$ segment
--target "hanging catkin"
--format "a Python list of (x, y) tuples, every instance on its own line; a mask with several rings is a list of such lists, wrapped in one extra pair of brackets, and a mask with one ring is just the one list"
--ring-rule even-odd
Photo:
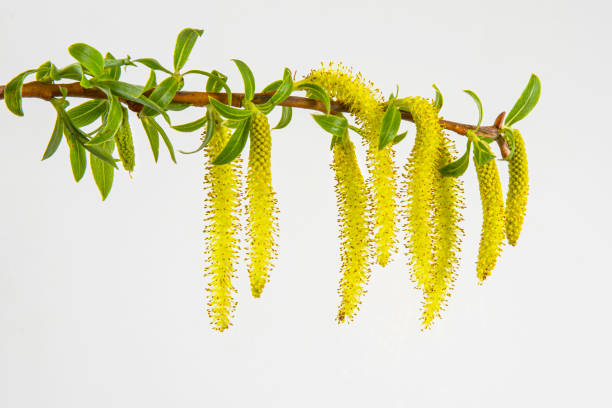
[(365, 291), (365, 286), (370, 276), (370, 260), (368, 234), (367, 196), (365, 190), (365, 183), (358, 165), (353, 144), (346, 135), (334, 145), (332, 168), (335, 174), (336, 183), (335, 187), (338, 205), (341, 249), (341, 275), (340, 286), (338, 290), (341, 300), (337, 317), (338, 322), (351, 321), (354, 317), (361, 303), (361, 298)]
[(248, 229), (249, 243), (248, 268), (252, 294), (256, 298), (260, 297), (265, 284), (269, 281), (270, 272), (273, 266), (272, 262), (276, 255), (276, 237), (278, 233), (277, 202), (271, 183), (271, 131), (266, 115), (259, 112), (252, 116), (250, 128), (250, 146), (247, 179), (247, 199)]
[(129, 123), (128, 112), (126, 108), (122, 106), (123, 115), (120, 127), (114, 136), (120, 159), (125, 170), (131, 172), (134, 170), (135, 162), (134, 146)]
[(218, 123), (214, 136), (205, 149), (207, 161), (204, 183), (206, 193), (205, 208), (207, 209), (204, 228), (207, 260), (205, 275), (211, 278), (207, 288), (208, 296), (208, 313), (213, 326), (217, 330), (222, 331), (230, 327), (236, 303), (232, 296), (236, 292), (231, 280), (235, 278), (236, 267), (239, 257), (239, 212), (241, 189), (241, 159), (237, 158), (230, 163), (222, 165), (212, 165), (212, 161), (223, 149), (231, 135), (230, 130)]
[(527, 198), (529, 186), (527, 157), (523, 138), (518, 130), (513, 130), (515, 141), (515, 151), (509, 161), (509, 184), (506, 202), (506, 236), (510, 245), (516, 245), (518, 239), (521, 232), (523, 222), (526, 211)]

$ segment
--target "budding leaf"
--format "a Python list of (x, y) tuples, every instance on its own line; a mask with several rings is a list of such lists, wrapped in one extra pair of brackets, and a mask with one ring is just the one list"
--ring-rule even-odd
[(282, 112), (281, 117), (278, 123), (273, 129), (281, 129), (287, 126), (290, 122), (292, 118), (292, 108), (288, 106), (283, 106), (282, 108)]
[(436, 85), (434, 84), (432, 85), (436, 92), (435, 95), (434, 105), (438, 111), (442, 108), (443, 104), (443, 97), (440, 91)]
[(472, 98), (475, 102), (477, 106), (479, 114), (479, 119), (476, 128), (477, 131), (480, 126), (482, 121), (483, 115), (483, 109), (482, 104), (479, 98), (473, 91), (469, 90), (465, 90), (463, 91), (472, 97)]
[(229, 119), (234, 119), (238, 120), (246, 118), (251, 116), (251, 112), (247, 110), (229, 106), (222, 103), (216, 100), (217, 99), (210, 98), (210, 104), (223, 116)]
[(52, 135), (49, 141), (41, 160), (44, 160), (52, 156), (56, 151), (60, 144), (62, 139), (64, 126), (63, 125), (63, 121), (58, 113)]
[[(102, 197), (102, 201), (105, 200), (110, 192), (112, 186), (114, 175), (114, 167), (94, 155), (90, 153), (90, 161), (92, 173), (95, 182)], [(115, 146), (115, 140), (110, 140), (100, 145), (100, 148), (110, 155), (114, 152)]]
[(219, 72), (220, 71), (213, 70), (207, 80), (206, 87), (206, 92), (212, 93), (216, 93), (220, 92), (223, 88), (227, 80), (227, 76)]
[(4, 91), (4, 95), (5, 103), (8, 109), (13, 113), (18, 116), (23, 116), (22, 105), (22, 89), (23, 83), (26, 77), (33, 73), (37, 70), (28, 70), (18, 75), (9, 82), (6, 86)]
[(236, 129), (220, 154), (214, 159), (213, 164), (216, 165), (220, 165), (228, 163), (235, 159), (241, 153), (245, 146), (248, 138), (251, 119), (249, 117), (242, 121), (242, 122)]
[(393, 144), (397, 144), (401, 142), (407, 135), (407, 131), (406, 131), (402, 133), (397, 135), (393, 140)]
[(109, 106), (104, 126), (97, 135), (87, 142), (88, 145), (92, 145), (104, 143), (112, 139), (122, 123), (123, 114), (120, 102), (116, 96), (112, 96)]
[(172, 72), (162, 66), (156, 59), (150, 58), (140, 58), (142, 59), (137, 59), (133, 61), (141, 64), (153, 70), (158, 70), (164, 72), (168, 74), (172, 74)]
[(487, 143), (476, 138), (474, 142), (474, 160), (475, 164), (479, 167), (485, 164), (491, 160), (495, 158), (490, 149)]
[(173, 58), (173, 63), (176, 74), (184, 66), (187, 60), (198, 37), (199, 37), (203, 34), (203, 30), (190, 28), (185, 28), (178, 34), (175, 46)]
[(236, 64), (241, 74), (244, 83), (245, 91), (245, 99), (249, 101), (253, 99), (255, 88), (255, 81), (254, 76), (251, 70), (246, 63), (243, 62), (243, 61), (236, 59), (231, 60)]
[(326, 131), (330, 133), (334, 136), (339, 138), (343, 137), (346, 132), (348, 128), (348, 123), (347, 119), (341, 116), (329, 115), (318, 115), (314, 114), (316, 115), (312, 115), (315, 121)]
[(381, 150), (388, 144), (393, 141), (397, 134), (401, 121), (401, 114), (398, 108), (392, 102), (387, 108), (383, 116), (382, 120), (380, 133), (379, 138), (379, 144), (378, 149)]
[(469, 165), (469, 155), (471, 146), (471, 142), (469, 139), (467, 142), (466, 151), (460, 158), (455, 161), (448, 164), (440, 168), (440, 172), (445, 176), (458, 177), (464, 174), (467, 169)]
[(331, 109), (331, 100), (329, 96), (325, 90), (320, 86), (316, 84), (304, 83), (299, 86), (296, 90), (306, 90), (309, 98), (317, 99), (323, 103), (326, 109), (326, 112), (329, 113)]
[(293, 82), (291, 72), (288, 68), (285, 68), (283, 75), (283, 79), (276, 92), (270, 99), (263, 104), (259, 105), (258, 108), (262, 111), (270, 111), (278, 104), (285, 100), (293, 91)]
[(84, 67), (95, 77), (100, 76), (104, 73), (104, 60), (101, 53), (93, 47), (83, 43), (77, 43), (72, 45), (68, 49), (69, 53)]
[(530, 80), (517, 101), (509, 113), (505, 118), (504, 125), (506, 126), (510, 126), (527, 116), (536, 105), (539, 99), (541, 91), (541, 84), (539, 79), (535, 74), (531, 74)]

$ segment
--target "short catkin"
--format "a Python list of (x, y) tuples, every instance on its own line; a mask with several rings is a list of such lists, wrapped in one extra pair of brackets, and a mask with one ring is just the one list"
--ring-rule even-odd
[(261, 296), (262, 291), (265, 285), (269, 280), (273, 260), (277, 254), (276, 238), (278, 234), (277, 202), (271, 183), (271, 133), (269, 123), (265, 114), (258, 112), (252, 115), (250, 127), (250, 147), (249, 154), (246, 192), (247, 198), (247, 214), (249, 245), (248, 268), (252, 295), (257, 298)]
[(524, 141), (521, 134), (518, 130), (513, 130), (515, 142), (515, 151), (509, 161), (509, 184), (506, 202), (506, 236), (509, 244), (515, 246), (520, 235), (526, 211), (527, 199), (529, 187), (528, 166)]
[(483, 219), (477, 265), (477, 277), (481, 283), (490, 275), (496, 264), (498, 258), (501, 253), (504, 236), (504, 202), (500, 179), (496, 161), (497, 160), (493, 159), (480, 166), (476, 165), (477, 174), (479, 185), (483, 215)]
[(398, 238), (398, 203), (397, 170), (394, 160), (395, 153), (393, 145), (389, 145), (382, 150), (378, 149), (380, 127), (384, 113), (383, 100), (378, 90), (373, 89), (373, 84), (366, 82), (360, 74), (354, 75), (351, 70), (341, 65), (334, 66), (330, 63), (328, 67), (324, 67), (311, 71), (306, 80), (321, 86), (334, 98), (348, 106), (363, 134), (363, 141), (366, 148), (366, 163), (369, 173), (366, 184), (373, 221), (372, 229), (374, 236), (373, 241), (377, 263), (384, 266), (388, 263), (392, 255), (397, 252)]
[(333, 150), (333, 163), (331, 167), (335, 174), (336, 184), (335, 188), (338, 205), (341, 249), (341, 275), (340, 286), (338, 290), (341, 300), (337, 317), (337, 322), (352, 321), (360, 305), (370, 273), (370, 259), (367, 205), (367, 197), (365, 189), (365, 183), (357, 162), (353, 143), (349, 139), (347, 134), (335, 144)]
[(218, 123), (213, 137), (207, 146), (205, 152), (207, 162), (204, 186), (206, 194), (205, 201), (206, 215), (204, 228), (207, 260), (204, 274), (211, 279), (207, 288), (208, 296), (208, 313), (215, 330), (223, 331), (230, 326), (236, 304), (233, 295), (236, 291), (231, 280), (236, 278), (236, 266), (239, 260), (239, 241), (240, 223), (239, 218), (241, 190), (241, 167), (242, 161), (240, 157), (230, 163), (221, 165), (213, 165), (212, 161), (220, 153), (231, 136), (230, 129)]
[(123, 106), (123, 118), (119, 129), (114, 136), (120, 159), (125, 170), (131, 173), (134, 169), (135, 163), (135, 155), (132, 135), (129, 123), (128, 113), (127, 109)]

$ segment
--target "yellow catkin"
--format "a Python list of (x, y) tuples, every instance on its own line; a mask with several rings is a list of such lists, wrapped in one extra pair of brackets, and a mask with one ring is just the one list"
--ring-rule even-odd
[(341, 300), (337, 317), (338, 322), (352, 321), (360, 305), (370, 273), (370, 259), (368, 235), (367, 195), (365, 189), (365, 183), (359, 168), (356, 157), (353, 143), (346, 136), (334, 145), (332, 168), (335, 174), (336, 183), (335, 187), (339, 213), (339, 218), (341, 249), (341, 275), (340, 286), (338, 290)]
[(135, 162), (135, 157), (133, 140), (129, 123), (127, 108), (123, 108), (123, 118), (119, 129), (116, 133), (114, 137), (117, 147), (120, 159), (125, 170), (131, 172), (134, 170)]
[(432, 265), (434, 265), (432, 238), (433, 228), (433, 212), (435, 207), (434, 196), (434, 181), (438, 176), (439, 150), (443, 141), (443, 134), (436, 108), (424, 98), (418, 97), (411, 97), (400, 100), (401, 105), (407, 108), (413, 116), (417, 129), (416, 139), (405, 169), (406, 180), (404, 189), (407, 241), (406, 246), (410, 260), (414, 280), (419, 288), (426, 289), (432, 278)]
[(509, 244), (515, 246), (521, 232), (523, 222), (526, 211), (527, 199), (529, 186), (527, 157), (523, 138), (518, 130), (514, 130), (515, 144), (515, 151), (509, 162), (509, 185), (506, 202), (506, 236)]
[(204, 275), (211, 278), (207, 288), (208, 296), (208, 312), (215, 330), (223, 331), (231, 325), (236, 303), (232, 296), (236, 292), (231, 280), (235, 278), (236, 266), (239, 259), (239, 244), (238, 233), (240, 228), (239, 217), (239, 211), (241, 191), (241, 159), (237, 158), (233, 162), (222, 165), (212, 165), (212, 161), (223, 149), (231, 135), (230, 130), (219, 123), (212, 139), (205, 150), (207, 161), (204, 185), (206, 193), (205, 203), (206, 213), (204, 233), (206, 246), (207, 263)]
[(493, 159), (481, 166), (476, 166), (482, 206), (483, 218), (477, 265), (477, 277), (481, 283), (490, 275), (496, 264), (498, 258), (501, 253), (504, 236), (504, 202), (500, 179), (496, 161), (497, 160)]
[[(424, 291), (423, 313), (421, 318), (424, 329), (429, 328), (436, 317), (440, 317), (440, 313), (446, 305), (449, 295), (454, 283), (459, 261), (458, 255), (462, 238), (464, 234), (459, 224), (463, 219), (460, 212), (464, 207), (462, 182), (459, 178), (445, 177), (438, 171), (434, 181), (434, 199), (435, 203), (433, 239), (434, 259), (432, 271), (432, 279), (429, 286)], [(442, 167), (454, 160), (452, 155), (455, 151), (451, 141), (445, 136), (439, 151), (438, 167)]]
[(375, 253), (377, 261), (380, 265), (385, 266), (393, 253), (397, 252), (398, 217), (397, 202), (398, 191), (396, 178), (397, 171), (394, 161), (395, 152), (393, 146), (389, 144), (384, 150), (378, 150), (380, 128), (384, 111), (380, 94), (371, 83), (365, 81), (361, 74), (353, 75), (351, 70), (341, 65), (334, 66), (331, 62), (328, 67), (314, 70), (306, 77), (307, 81), (320, 85), (334, 98), (346, 104), (355, 118), (362, 131), (364, 144), (366, 148), (366, 162), (369, 174), (366, 185), (373, 214), (373, 224)]
[(250, 146), (247, 179), (247, 196), (248, 202), (247, 207), (249, 246), (249, 264), (248, 268), (252, 294), (256, 298), (260, 297), (265, 284), (269, 281), (270, 272), (273, 266), (272, 262), (276, 255), (276, 238), (278, 233), (277, 202), (271, 183), (271, 131), (266, 115), (259, 112), (253, 115), (250, 127)]

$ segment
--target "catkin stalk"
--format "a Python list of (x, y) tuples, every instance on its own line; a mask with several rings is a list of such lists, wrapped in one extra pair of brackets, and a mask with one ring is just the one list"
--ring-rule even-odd
[(336, 184), (335, 188), (336, 192), (339, 216), (341, 251), (341, 275), (340, 286), (338, 290), (341, 300), (337, 317), (337, 322), (352, 321), (360, 305), (370, 273), (370, 258), (368, 236), (367, 198), (364, 181), (357, 162), (353, 143), (346, 136), (334, 146), (332, 168), (335, 174)]
[(259, 298), (265, 285), (269, 280), (270, 272), (273, 266), (272, 262), (277, 254), (276, 249), (277, 245), (275, 239), (278, 234), (277, 203), (271, 183), (271, 133), (269, 123), (266, 116), (258, 111), (251, 119), (250, 132), (250, 146), (247, 179), (247, 208), (249, 245), (250, 249), (248, 258), (249, 262), (248, 267), (252, 296)]
[(239, 259), (239, 212), (241, 189), (241, 159), (237, 158), (230, 163), (222, 165), (212, 165), (212, 161), (223, 149), (231, 135), (230, 130), (226, 127), (218, 124), (215, 133), (205, 151), (207, 162), (204, 183), (206, 194), (205, 203), (206, 215), (204, 228), (207, 260), (205, 271), (205, 276), (211, 277), (207, 288), (208, 296), (208, 313), (214, 329), (222, 332), (230, 326), (236, 304), (233, 295), (236, 291), (232, 283), (236, 272), (236, 265)]
[(526, 212), (527, 198), (529, 188), (528, 167), (527, 159), (524, 141), (519, 131), (514, 129), (515, 147), (515, 151), (509, 161), (509, 184), (506, 202), (506, 236), (509, 244), (515, 246), (520, 235), (524, 218)]

